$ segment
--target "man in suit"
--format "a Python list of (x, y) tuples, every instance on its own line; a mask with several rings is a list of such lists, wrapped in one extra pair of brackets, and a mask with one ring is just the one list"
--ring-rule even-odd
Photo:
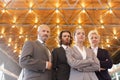
[(51, 68), (52, 68), (51, 57), (50, 51), (48, 49), (45, 45), (45, 43), (48, 38), (50, 34), (50, 27), (49, 29), (48, 25), (43, 25), (45, 24), (41, 25), (38, 28), (38, 32), (37, 30), (38, 35), (38, 39), (35, 41), (27, 41), (24, 45), (22, 49), (21, 58), (20, 56), (19, 62), (22, 68), (24, 68), (24, 76), (23, 80), (52, 80), (51, 75), (51, 71), (52, 73)]
[(112, 61), (109, 54), (107, 50), (103, 49), (98, 47), (100, 40), (100, 36), (97, 32), (96, 30), (92, 30), (88, 33), (88, 37), (91, 47), (91, 48), (99, 60), (100, 62), (100, 71), (96, 71), (96, 74), (99, 80), (111, 80), (111, 78), (108, 72), (108, 68), (109, 70), (112, 66)]
[(67, 62), (66, 56), (65, 49), (71, 45), (72, 41), (71, 33), (68, 31), (61, 31), (60, 35), (59, 36), (60, 43), (60, 47), (54, 49), (52, 52), (53, 62), (52, 60), (53, 64), (53, 80), (69, 80), (70, 68), (70, 67)]

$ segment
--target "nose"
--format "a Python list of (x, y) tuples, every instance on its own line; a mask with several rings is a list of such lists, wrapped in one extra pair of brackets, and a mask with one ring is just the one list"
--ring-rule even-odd
[(48, 34), (48, 32), (46, 31), (43, 33)]

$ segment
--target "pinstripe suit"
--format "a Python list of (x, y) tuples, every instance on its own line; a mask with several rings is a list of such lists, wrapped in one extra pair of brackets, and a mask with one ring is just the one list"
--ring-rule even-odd
[(51, 80), (51, 70), (47, 70), (46, 67), (46, 61), (49, 61), (49, 58), (48, 53), (49, 53), (46, 47), (42, 45), (39, 41), (33, 41), (35, 42), (29, 41), (27, 41), (24, 45), (23, 47), (21, 56), (19, 62), (22, 68), (24, 68), (24, 79), (22, 80)]

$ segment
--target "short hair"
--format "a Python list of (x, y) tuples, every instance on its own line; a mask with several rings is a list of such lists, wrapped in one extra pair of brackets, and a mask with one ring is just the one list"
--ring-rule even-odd
[(48, 26), (47, 24), (41, 24), (40, 26), (39, 24), (37, 31), (39, 32), (41, 28), (41, 27)]
[(62, 34), (66, 32), (70, 34), (70, 40), (69, 47), (72, 43), (72, 39), (73, 41), (71, 33), (69, 32), (71, 31), (65, 30), (63, 31), (61, 31), (59, 35), (59, 41), (60, 39), (59, 44), (62, 45)]
[(99, 38), (100, 40), (100, 36), (98, 32), (96, 31), (98, 30), (91, 30), (88, 34), (88, 39), (90, 39), (91, 34), (96, 34)]

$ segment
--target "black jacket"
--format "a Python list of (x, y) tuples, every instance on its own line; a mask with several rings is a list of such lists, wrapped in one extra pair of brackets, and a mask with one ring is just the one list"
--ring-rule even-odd
[(55, 48), (52, 52), (53, 62), (52, 60), (53, 65), (53, 69), (52, 67), (53, 71), (52, 70), (53, 77), (52, 75), (53, 79), (51, 80), (69, 80), (70, 68), (70, 66), (68, 65), (65, 51), (63, 47), (58, 47), (60, 48)]

